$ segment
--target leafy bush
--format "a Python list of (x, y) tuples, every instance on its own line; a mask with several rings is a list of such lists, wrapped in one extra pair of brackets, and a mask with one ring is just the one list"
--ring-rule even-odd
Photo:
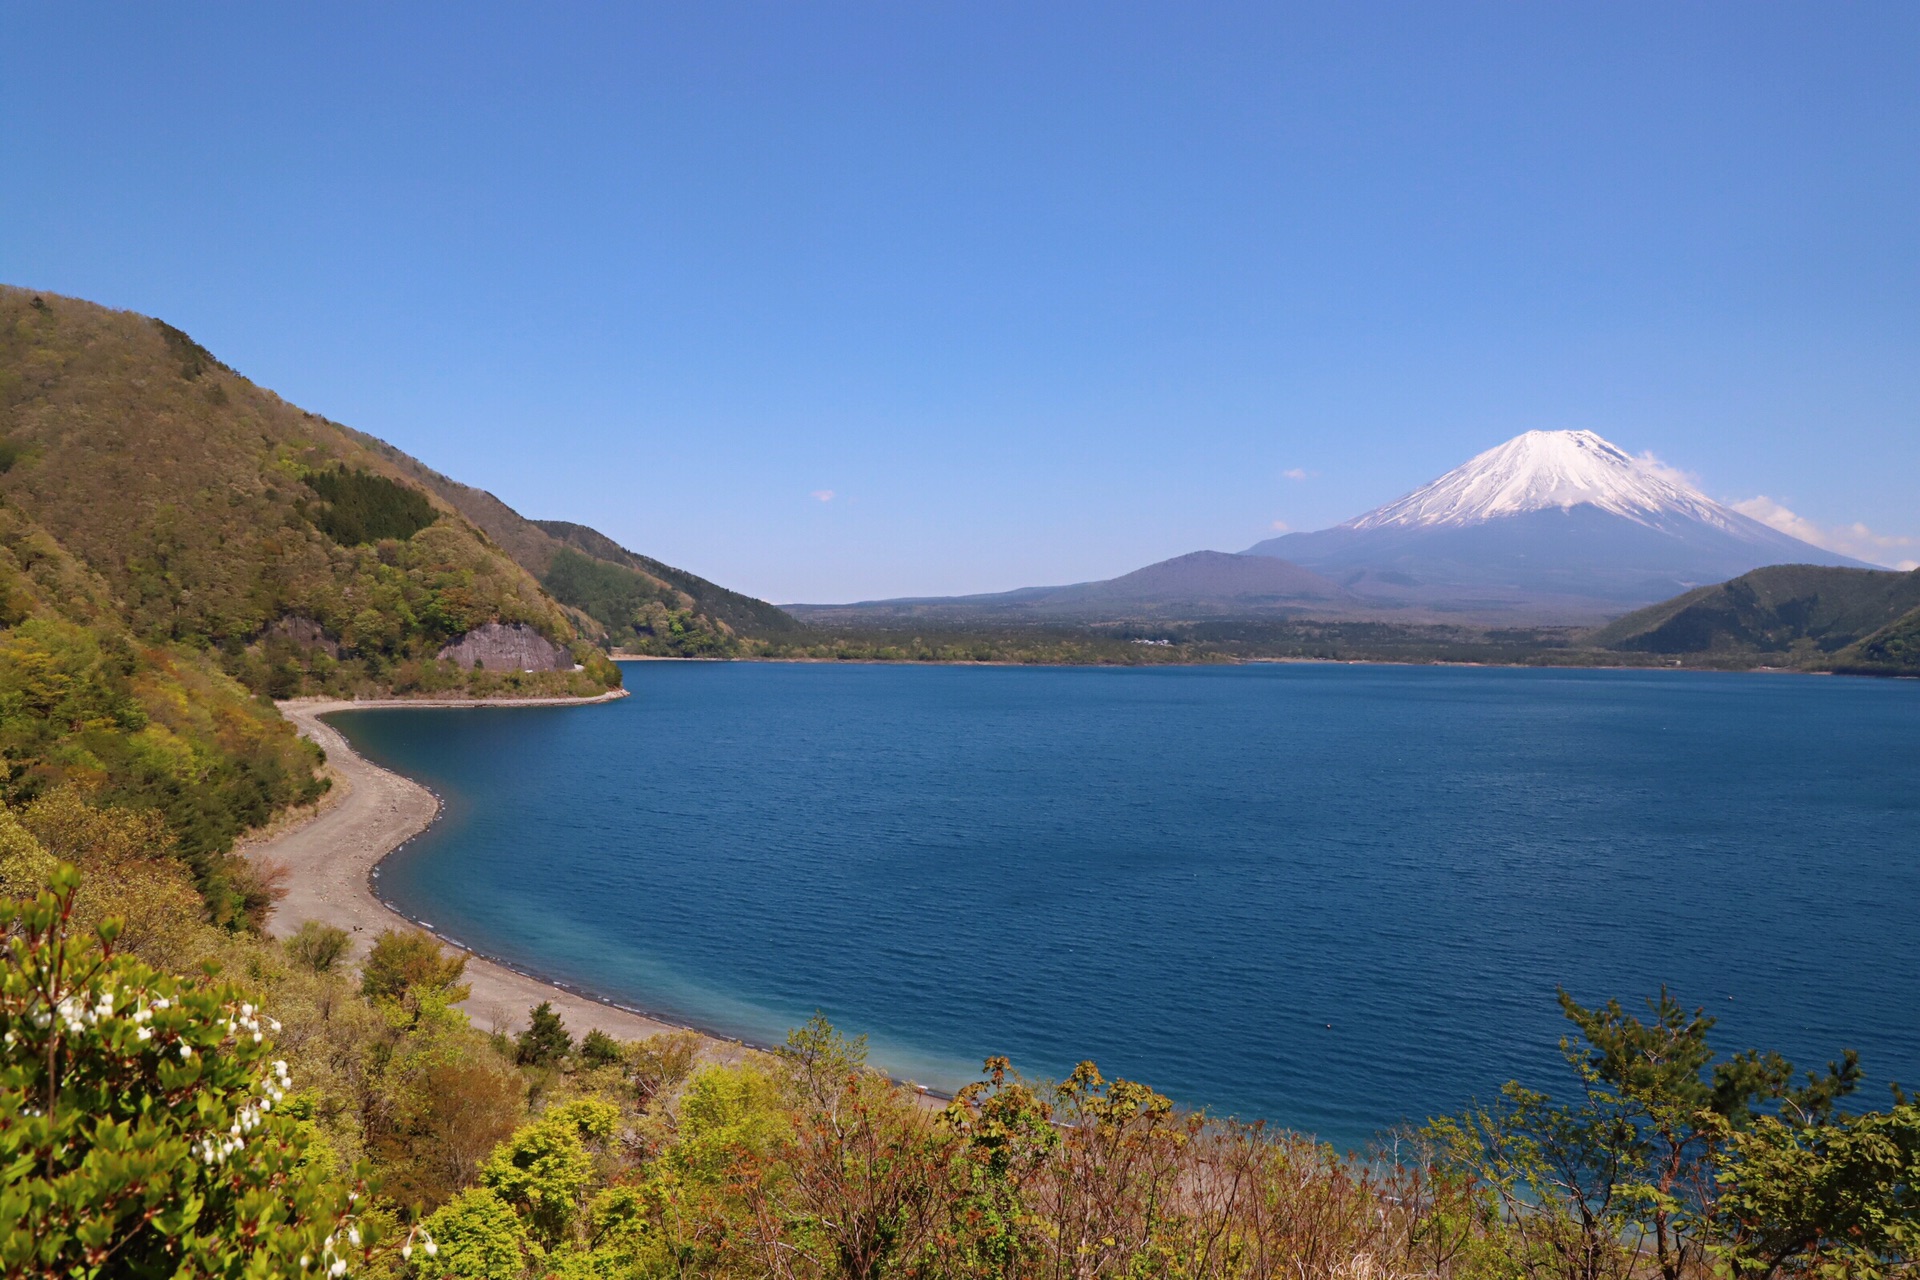
[(8, 909), (9, 954), (0, 989), (0, 1164), (8, 1173), (0, 1199), (0, 1264), (10, 1276), (339, 1274), (371, 1245), (355, 1219), (356, 1193), (331, 1169), (307, 1159), (302, 1124), (280, 1108), (291, 1082), (268, 1037), (279, 1025), (229, 987), (189, 983), (112, 953), (117, 928), (103, 924), (94, 943), (76, 936), (70, 927), (79, 875), (70, 866), (55, 872), (49, 891)]
[(397, 1000), (411, 993), (427, 992), (450, 1004), (466, 998), (469, 989), (460, 983), (467, 959), (464, 954), (443, 952), (438, 942), (425, 932), (388, 929), (375, 942), (362, 967), (362, 991), (368, 998)]
[(316, 973), (329, 972), (350, 949), (350, 936), (345, 930), (315, 921), (306, 921), (286, 942), (287, 951), (303, 966)]

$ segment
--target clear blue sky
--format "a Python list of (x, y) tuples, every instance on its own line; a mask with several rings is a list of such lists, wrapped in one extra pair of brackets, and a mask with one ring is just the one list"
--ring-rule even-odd
[(581, 519), (642, 551), (782, 602), (977, 590), (1102, 577), (1202, 546), (1237, 551), (1284, 525), (1314, 529), (1356, 515), (1525, 428), (1586, 427), (1693, 473), (1716, 498), (1768, 499), (1822, 529), (1863, 523), (1886, 563), (1920, 557), (1920, 5), (1873, 4), (702, 4), (646, 6), (5, 6), (0, 32), (0, 279), (163, 316), (292, 401), (374, 433), (535, 516)]

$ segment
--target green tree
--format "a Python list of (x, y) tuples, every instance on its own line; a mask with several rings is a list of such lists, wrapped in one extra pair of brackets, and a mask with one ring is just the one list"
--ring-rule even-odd
[(1718, 1169), (1729, 1142), (1777, 1110), (1782, 1130), (1821, 1124), (1861, 1078), (1853, 1053), (1795, 1086), (1793, 1066), (1776, 1053), (1747, 1051), (1719, 1061), (1707, 1038), (1715, 1019), (1686, 1009), (1663, 988), (1644, 1020), (1626, 1012), (1617, 1000), (1589, 1009), (1560, 992), (1562, 1012), (1578, 1031), (1560, 1046), (1581, 1087), (1571, 1102), (1558, 1103), (1547, 1094), (1509, 1082), (1499, 1103), (1431, 1126), (1451, 1161), (1498, 1195), (1527, 1273), (1595, 1279), (1635, 1274), (1649, 1265), (1666, 1280), (1697, 1274), (1708, 1265), (1720, 1232)]
[(1720, 1192), (1715, 1211), (1723, 1242), (1712, 1250), (1719, 1261), (1741, 1280), (1767, 1280), (1779, 1276), (1874, 1276), (1891, 1274), (1897, 1261), (1920, 1258), (1920, 1108), (1903, 1098), (1890, 1111), (1794, 1123), (1770, 1116), (1759, 1119), (1749, 1131), (1732, 1133), (1720, 1170)]
[(960, 1142), (948, 1195), (949, 1237), (944, 1247), (953, 1275), (1008, 1280), (1028, 1273), (1038, 1258), (1037, 1220), (1027, 1205), (1033, 1184), (1046, 1169), (1061, 1141), (1050, 1104), (1016, 1075), (1006, 1057), (991, 1057), (984, 1062), (985, 1079), (964, 1086), (943, 1113), (942, 1123)]
[(599, 1029), (594, 1027), (580, 1042), (579, 1055), (583, 1063), (591, 1067), (615, 1066), (623, 1061), (623, 1051), (619, 1042)]
[(573, 1042), (559, 1014), (553, 1009), (550, 1001), (544, 1001), (530, 1011), (530, 1024), (517, 1038), (515, 1043), (516, 1059), (522, 1066), (556, 1066), (572, 1052)]
[(515, 1280), (545, 1259), (545, 1253), (532, 1241), (517, 1214), (489, 1187), (471, 1188), (427, 1218), (424, 1227), (438, 1246), (433, 1256), (413, 1259), (413, 1270), (424, 1280)]
[(488, 1161), (481, 1171), (481, 1182), (521, 1214), (533, 1239), (550, 1249), (567, 1238), (595, 1177), (594, 1158), (588, 1144), (604, 1144), (619, 1123), (619, 1109), (605, 1102), (583, 1098), (555, 1108), (533, 1123), (517, 1131)]

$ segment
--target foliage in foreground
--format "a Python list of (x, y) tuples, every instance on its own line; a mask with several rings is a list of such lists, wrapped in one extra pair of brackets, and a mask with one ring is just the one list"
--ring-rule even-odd
[[(715, 1051), (690, 1033), (623, 1045), (597, 1030), (576, 1040), (549, 1006), (516, 1038), (474, 1030), (459, 1011), (464, 961), (417, 932), (387, 933), (351, 968), (351, 937), (316, 926), (275, 944), (187, 923), (156, 929), (152, 890), (116, 922), (114, 886), (90, 889), (59, 869), (50, 892), (10, 908), (0, 1056), (0, 1230), (9, 1274), (296, 1275), (334, 1269), (388, 1277), (909, 1277), (944, 1280), (1026, 1277), (1429, 1277), (1578, 1280), (1912, 1275), (1920, 1231), (1920, 1113), (1898, 1094), (1886, 1111), (1847, 1111), (1862, 1077), (1852, 1055), (1802, 1076), (1773, 1053), (1714, 1054), (1707, 1019), (1662, 995), (1644, 1017), (1563, 999), (1574, 1087), (1564, 1100), (1511, 1084), (1494, 1103), (1398, 1136), (1391, 1148), (1357, 1159), (1295, 1135), (1185, 1112), (1141, 1083), (1107, 1079), (1089, 1062), (1053, 1085), (1020, 1079), (1002, 1059), (942, 1108), (868, 1068), (863, 1047), (816, 1018), (773, 1054)], [(0, 872), (17, 884), (37, 847), (0, 829)], [(185, 971), (218, 960), (233, 980), (168, 978), (146, 961)]]
[(0, 1164), (8, 1176), (0, 1197), (0, 1264), (10, 1276), (79, 1277), (103, 1275), (265, 1276), (331, 1272), (366, 1242), (353, 1210), (357, 1197), (323, 1164), (309, 1160), (306, 1124), (287, 1102), (292, 1081), (266, 1036), (280, 1027), (231, 987), (184, 982), (112, 952), (119, 927), (103, 922), (91, 943), (71, 930), (78, 874), (63, 866), (36, 901), (16, 904), (6, 920), (10, 952), (0, 988)]

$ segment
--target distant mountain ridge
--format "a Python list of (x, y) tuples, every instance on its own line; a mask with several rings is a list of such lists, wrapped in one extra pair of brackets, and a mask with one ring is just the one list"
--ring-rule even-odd
[(806, 621), (868, 617), (923, 618), (932, 621), (1089, 621), (1120, 615), (1146, 617), (1167, 615), (1224, 616), (1275, 612), (1296, 614), (1354, 605), (1356, 599), (1339, 585), (1298, 566), (1278, 560), (1202, 550), (1153, 564), (1114, 579), (958, 597), (906, 598), (841, 605), (791, 605), (786, 607)]
[(1375, 605), (1571, 619), (1606, 616), (1770, 564), (1794, 563), (1867, 568), (1859, 562), (1810, 545), (1719, 504), (1656, 466), (1587, 431), (1530, 431), (1489, 450), (1402, 498), (1333, 528), (1263, 540), (1245, 554), (1276, 557), (1313, 569)]

